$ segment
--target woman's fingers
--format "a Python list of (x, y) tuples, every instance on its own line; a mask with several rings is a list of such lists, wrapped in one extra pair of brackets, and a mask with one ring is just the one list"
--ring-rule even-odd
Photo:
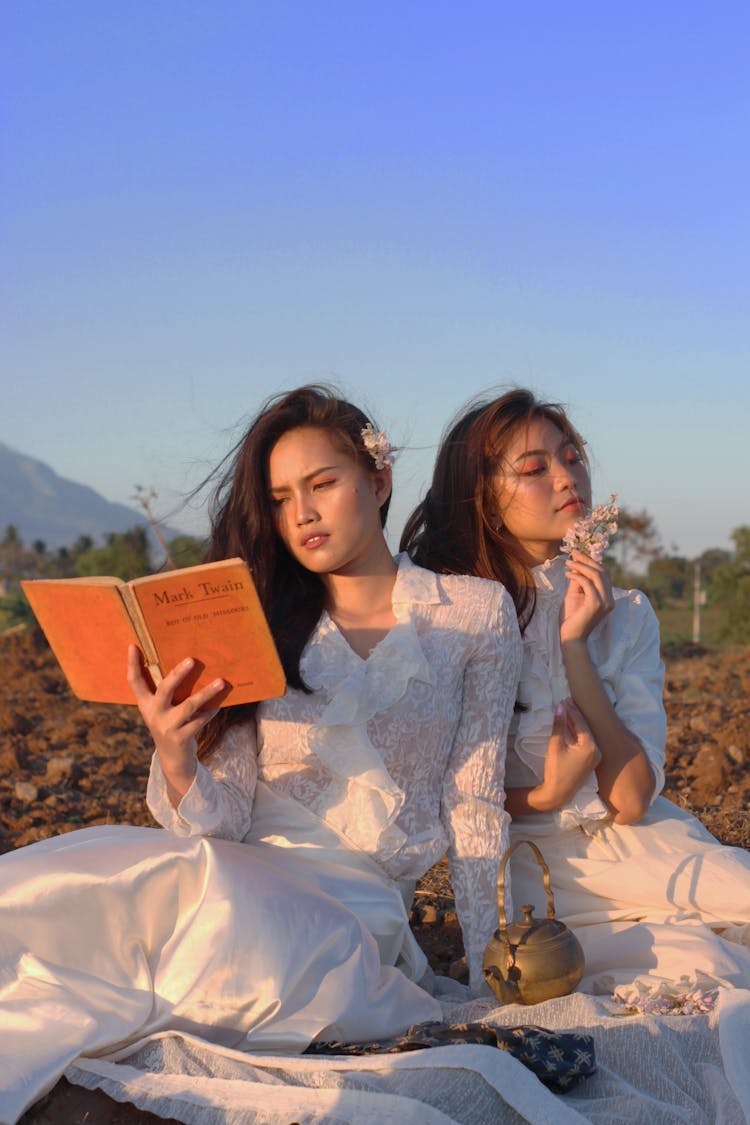
[(171, 669), (153, 690), (143, 674), (142, 655), (136, 645), (130, 645), (128, 651), (128, 680), (140, 710), (149, 725), (158, 720), (161, 726), (167, 723), (173, 728), (193, 725), (198, 731), (219, 709), (207, 707), (227, 686), (223, 679), (216, 679), (178, 704), (174, 704), (173, 698), (176, 691), (194, 667), (194, 659), (187, 658)]
[(166, 703), (171, 703), (173, 693), (192, 668), (194, 663), (191, 658), (185, 659), (168, 673), (163, 678), (153, 691), (143, 673), (143, 656), (136, 645), (130, 645), (128, 649), (128, 680), (138, 703), (159, 697)]
[(166, 674), (157, 686), (155, 695), (160, 696), (165, 703), (171, 704), (176, 690), (193, 669), (195, 663), (193, 659), (188, 657), (179, 663)]
[(141, 653), (136, 645), (132, 644), (128, 646), (127, 663), (127, 679), (137, 702), (147, 694), (151, 696), (151, 692), (143, 675)]
[(560, 610), (561, 640), (567, 642), (587, 638), (596, 625), (610, 613), (614, 606), (614, 598), (608, 574), (602, 565), (576, 552), (567, 563), (566, 574), (570, 583)]
[(594, 594), (603, 606), (610, 607), (614, 604), (611, 582), (609, 575), (603, 564), (596, 562), (589, 557), (579, 552), (574, 552), (567, 562), (566, 571), (569, 577), (575, 578), (586, 592)]
[(574, 752), (578, 752), (589, 770), (595, 768), (601, 759), (601, 755), (587, 721), (581, 711), (571, 698), (567, 698), (559, 706), (564, 707), (566, 718), (566, 750)]
[(227, 683), (222, 679), (217, 679), (190, 696), (174, 709), (183, 709), (186, 721), (200, 720), (202, 726), (206, 720), (203, 716), (215, 714), (219, 707), (208, 707), (212, 700), (227, 688)]
[[(174, 694), (195, 666), (195, 661), (191, 658), (186, 658), (167, 673), (152, 692), (143, 675), (141, 654), (136, 646), (130, 646), (128, 656), (128, 678), (136, 694), (147, 695), (167, 705), (172, 704)], [(186, 708), (187, 712), (200, 709), (227, 686), (225, 681), (219, 678), (186, 698), (183, 703), (191, 705)]]

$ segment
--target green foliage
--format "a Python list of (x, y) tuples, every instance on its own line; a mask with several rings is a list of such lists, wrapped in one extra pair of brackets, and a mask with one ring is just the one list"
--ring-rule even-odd
[(152, 569), (147, 533), (144, 527), (135, 527), (123, 533), (109, 533), (106, 537), (105, 545), (101, 547), (92, 547), (77, 556), (75, 567), (77, 574), (82, 577), (101, 575), (113, 575), (127, 581), (150, 573)]
[(645, 509), (634, 513), (620, 506), (618, 520), (618, 530), (607, 555), (614, 583), (626, 587), (639, 584), (633, 577), (634, 572), (642, 574), (645, 566), (660, 554), (660, 538), (652, 517)]
[[(691, 641), (693, 634), (693, 610), (691, 601), (684, 601), (655, 607), (659, 622), (662, 647)], [(721, 612), (718, 606), (707, 606), (701, 611), (700, 643), (711, 645), (719, 643), (719, 633)]]
[(205, 541), (188, 535), (177, 535), (168, 542), (169, 553), (176, 568), (198, 565), (204, 560), (206, 545)]
[(732, 561), (732, 552), (718, 548), (710, 548), (702, 553), (697, 560), (701, 569), (701, 582), (707, 593), (709, 602), (714, 603), (717, 599), (717, 593), (715, 589), (715, 575), (719, 569)]
[[(96, 546), (89, 535), (81, 535), (70, 545), (50, 552), (43, 540), (36, 540), (31, 546), (27, 546), (17, 528), (10, 524), (0, 538), (0, 631), (35, 620), (19, 585), (20, 579), (89, 577), (101, 575), (113, 575), (127, 581), (151, 573), (153, 569), (148, 531), (145, 526), (137, 526), (125, 532), (106, 534), (104, 546)], [(170, 542), (170, 554), (177, 567), (196, 565), (203, 561), (206, 543), (191, 536), (179, 535)]]
[(23, 575), (24, 555), (24, 546), (23, 541), (15, 525), (7, 525), (0, 546), (0, 579), (5, 581), (17, 579)]
[(731, 537), (736, 547), (729, 561), (717, 566), (712, 577), (712, 590), (715, 600), (721, 605), (722, 613), (720, 635), (723, 640), (739, 643), (750, 643), (750, 527), (744, 524), (733, 531)]
[(0, 597), (0, 633), (15, 626), (23, 624), (31, 624), (34, 620), (34, 615), (26, 599), (19, 590), (7, 596)]
[(658, 556), (650, 561), (644, 581), (639, 584), (656, 606), (662, 606), (671, 601), (681, 601), (689, 594), (693, 577), (693, 566), (686, 558), (678, 556)]
[(720, 630), (721, 639), (732, 642), (745, 644), (750, 643), (750, 574), (746, 574), (737, 578), (732, 592), (731, 603), (722, 607), (723, 615)]

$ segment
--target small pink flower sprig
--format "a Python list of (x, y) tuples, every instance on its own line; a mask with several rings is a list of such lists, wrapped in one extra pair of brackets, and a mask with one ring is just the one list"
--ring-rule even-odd
[(594, 562), (601, 563), (610, 539), (617, 532), (619, 511), (615, 502), (616, 494), (612, 493), (609, 504), (595, 506), (589, 514), (578, 521), (569, 529), (562, 541), (561, 552), (568, 553), (575, 550), (588, 555)]
[(625, 1005), (621, 1015), (656, 1015), (687, 1016), (704, 1014), (714, 1009), (718, 999), (718, 989), (698, 989), (670, 995), (645, 995)]
[(369, 421), (361, 430), (361, 435), (364, 446), (373, 459), (377, 470), (381, 470), (387, 467), (392, 468), (396, 448), (390, 444), (385, 431), (376, 431)]

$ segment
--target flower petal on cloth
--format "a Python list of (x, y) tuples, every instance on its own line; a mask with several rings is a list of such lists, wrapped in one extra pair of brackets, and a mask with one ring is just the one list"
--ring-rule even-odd
[(655, 980), (648, 977), (637, 977), (632, 983), (616, 987), (613, 994), (615, 999), (627, 1008), (647, 1014), (697, 1015), (712, 1009), (717, 1002), (719, 989), (731, 987), (726, 980), (697, 970), (693, 975), (684, 975), (675, 981)]

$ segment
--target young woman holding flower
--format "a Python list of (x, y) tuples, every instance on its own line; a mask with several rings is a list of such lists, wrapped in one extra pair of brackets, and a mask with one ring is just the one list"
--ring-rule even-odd
[(0, 1121), (11, 1122), (80, 1054), (100, 1053), (167, 1028), (245, 1050), (302, 1052), (315, 1038), (361, 1040), (393, 1035), (420, 1021), (441, 1019), (441, 1008), (429, 993), (428, 966), (409, 929), (406, 906), (416, 880), (447, 851), (474, 992), (484, 989), (480, 958), (497, 921), (496, 887), (500, 858), (508, 842), (503, 786), (504, 748), (520, 667), (520, 637), (510, 597), (497, 583), (428, 572), (389, 552), (383, 531), (391, 490), (391, 448), (362, 412), (324, 389), (307, 386), (271, 401), (248, 429), (218, 490), (209, 558), (241, 556), (249, 562), (290, 683), (285, 696), (251, 707), (210, 710), (222, 680), (175, 705), (172, 694), (191, 669), (190, 654), (153, 690), (142, 675), (138, 650), (130, 651), (130, 683), (155, 745), (147, 797), (152, 814), (167, 830), (99, 826), (35, 844), (0, 859)]
[[(549, 864), (557, 914), (576, 930), (587, 958), (586, 988), (629, 982), (642, 971), (667, 980), (700, 970), (750, 984), (750, 950), (715, 936), (750, 942), (750, 877), (750, 857), (740, 849), (722, 847), (695, 818), (659, 796), (664, 782), (666, 723), (662, 700), (663, 674), (656, 617), (643, 593), (613, 589), (600, 555), (611, 514), (604, 511), (604, 524), (564, 553), (573, 529), (591, 509), (591, 483), (583, 440), (560, 406), (538, 402), (529, 391), (516, 390), (465, 410), (441, 442), (430, 492), (409, 521), (401, 543), (417, 564), (443, 572), (499, 579), (513, 595), (523, 636), (524, 657), (518, 699), (508, 747), (506, 785), (512, 840), (534, 839)], [(513, 903), (540, 902), (540, 872), (530, 848), (519, 848), (511, 862)]]

